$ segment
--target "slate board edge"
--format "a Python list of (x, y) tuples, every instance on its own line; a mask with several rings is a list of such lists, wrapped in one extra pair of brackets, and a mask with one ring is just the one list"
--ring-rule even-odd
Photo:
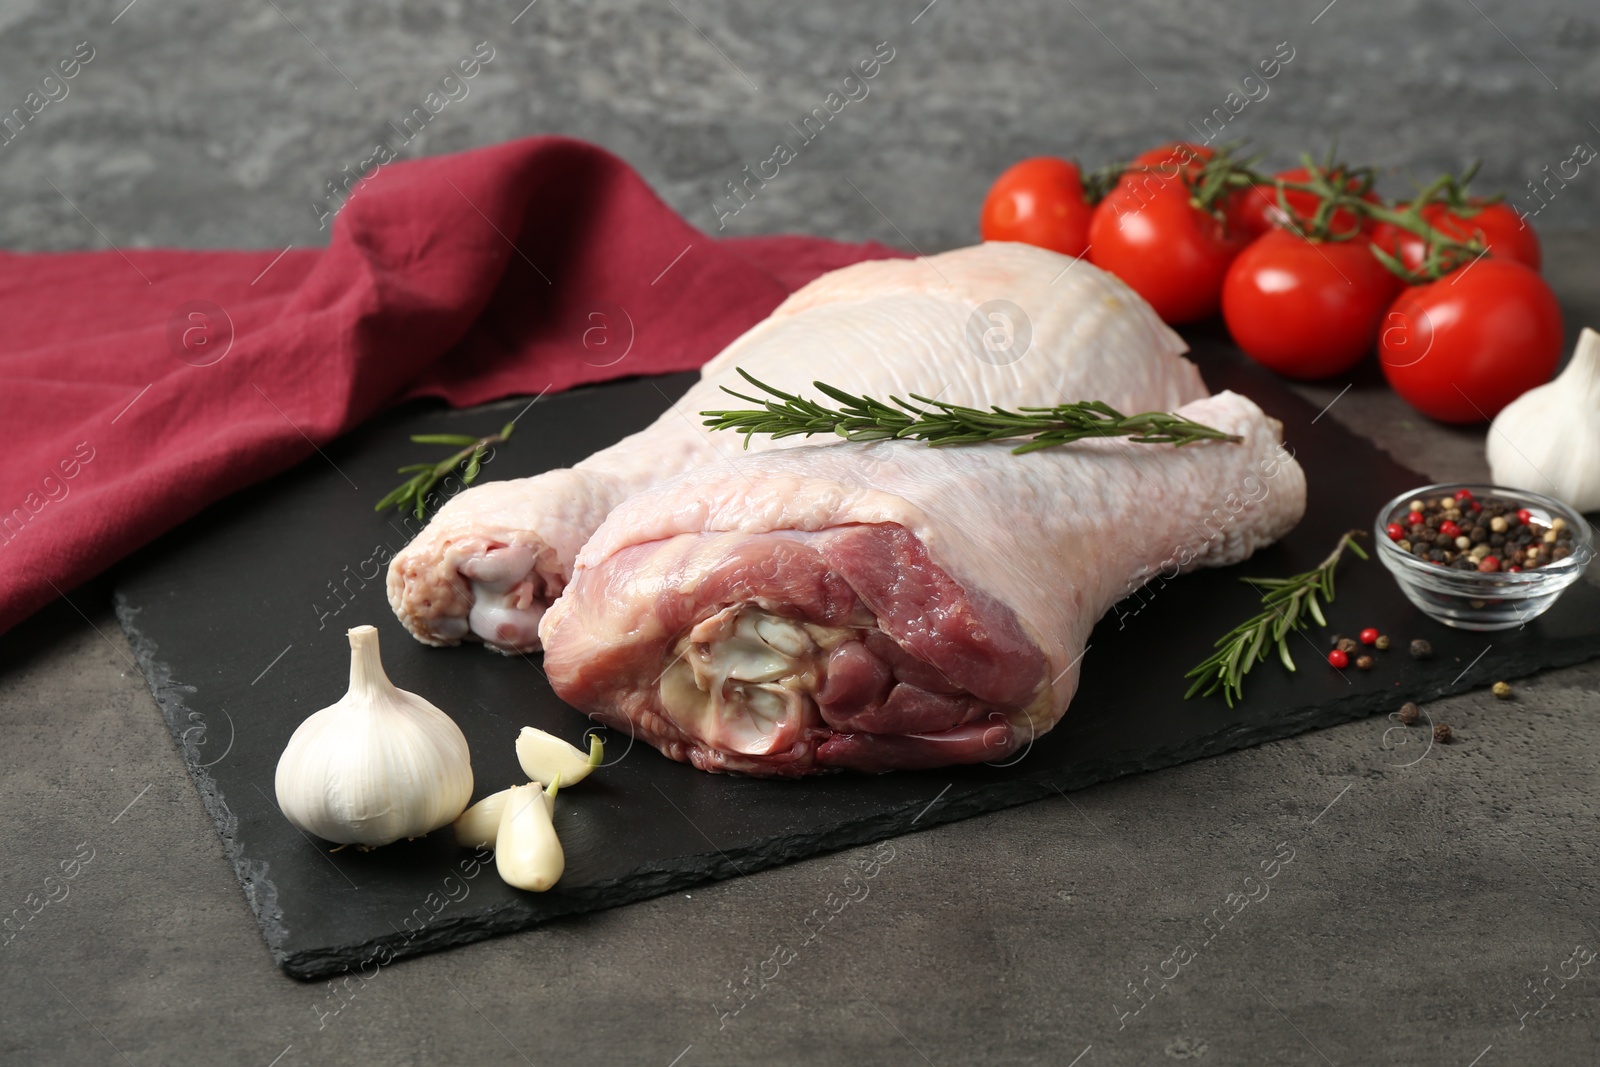
[[(140, 609), (129, 606), (120, 590), (113, 595), (116, 614), (218, 834), (275, 962), (291, 977), (308, 981), (350, 971), (351, 948), (360, 949), (369, 961), (386, 949), (396, 961), (531, 928), (558, 918), (634, 903), (679, 890), (903, 835), (1136, 774), (1157, 770), (1369, 717), (1406, 699), (1431, 700), (1483, 686), (1482, 680), (1386, 693), (1364, 693), (1263, 723), (1238, 724), (1188, 744), (1155, 750), (1144, 757), (1077, 765), (1062, 777), (1019, 777), (930, 805), (912, 804), (886, 817), (880, 814), (820, 833), (795, 834), (765, 841), (759, 849), (739, 849), (698, 856), (705, 866), (694, 870), (637, 869), (616, 880), (591, 886), (569, 898), (570, 906), (536, 914), (497, 912), (458, 915), (427, 926), (415, 937), (382, 938), (318, 951), (286, 952), (281, 948), (285, 933), (275, 885), (263, 864), (252, 864), (233, 834), (237, 820), (194, 747), (186, 743), (191, 711), (183, 697), (197, 688), (172, 679), (171, 667), (157, 658), (158, 645), (136, 625)], [(1547, 645), (1545, 662), (1501, 665), (1496, 680), (1522, 677), (1600, 657), (1600, 650), (1575, 641), (1554, 655)]]
[(236, 819), (212, 776), (199, 760), (199, 753), (185, 741), (193, 711), (186, 703), (185, 694), (198, 692), (196, 687), (174, 681), (170, 667), (157, 658), (158, 644), (136, 625), (140, 609), (129, 605), (120, 587), (113, 594), (114, 610), (134, 652), (135, 657), (208, 813), (212, 818), (224, 848), (275, 962), (287, 967), (287, 956), (279, 949), (283, 938), (282, 911), (277, 905), (278, 887), (267, 875), (267, 864), (259, 863), (259, 870), (248, 860), (235, 837)]

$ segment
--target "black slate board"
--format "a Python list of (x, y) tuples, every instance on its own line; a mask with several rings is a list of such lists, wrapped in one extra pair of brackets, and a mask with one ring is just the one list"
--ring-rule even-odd
[[(1337, 630), (1376, 624), (1402, 641), (1426, 636), (1439, 654), (1425, 663), (1391, 650), (1373, 671), (1337, 673), (1318, 662), (1326, 634), (1296, 650), (1296, 675), (1270, 663), (1252, 673), (1243, 705), (1230, 711), (1218, 700), (1182, 702), (1184, 670), (1207, 655), (1213, 639), (1256, 609), (1239, 575), (1281, 575), (1313, 566), (1347, 528), (1367, 528), (1383, 501), (1427, 481), (1346, 431), (1214, 338), (1198, 336), (1195, 354), (1211, 387), (1245, 392), (1281, 421), (1312, 486), (1307, 517), (1287, 539), (1236, 568), (1190, 575), (1124, 604), (1094, 630), (1078, 694), (1063, 723), (1012, 765), (770, 782), (704, 774), (613, 735), (608, 742), (609, 768), (564, 794), (556, 817), (569, 862), (559, 888), (542, 896), (514, 891), (444, 832), (370, 852), (331, 853), (287, 824), (272, 801), (275, 761), (298, 722), (343, 694), (347, 675), (346, 627), (371, 622), (381, 630), (385, 665), (396, 684), (427, 697), (456, 717), (471, 744), (479, 797), (520, 779), (511, 742), (530, 723), (577, 740), (589, 723), (551, 694), (536, 657), (504, 658), (475, 647), (435, 650), (410, 640), (388, 610), (377, 563), (409, 539), (403, 524), (372, 512), (372, 502), (395, 482), (394, 467), (420, 458), (408, 432), (490, 432), (524, 405), (514, 401), (465, 412), (415, 404), (375, 420), (263, 487), (222, 502), (143, 552), (126, 567), (117, 594), (119, 616), (233, 862), (274, 957), (296, 978), (319, 977), (529, 927), (557, 916), (608, 907), (1069, 790), (1393, 709), (1404, 699), (1425, 699), (1600, 655), (1600, 589), (1581, 581), (1546, 615), (1519, 631), (1484, 634), (1448, 630), (1416, 612), (1377, 561), (1346, 563), (1329, 622)], [(567, 464), (649, 422), (693, 380), (681, 375), (583, 389), (545, 399), (519, 426), (518, 437), (486, 466), (484, 478), (516, 477)]]

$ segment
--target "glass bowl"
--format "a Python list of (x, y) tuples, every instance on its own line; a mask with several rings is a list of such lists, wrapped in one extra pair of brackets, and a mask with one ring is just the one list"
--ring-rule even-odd
[[(1377, 556), (1394, 576), (1403, 592), (1421, 611), (1445, 625), (1467, 630), (1488, 631), (1519, 627), (1547, 610), (1567, 587), (1580, 577), (1594, 554), (1592, 527), (1582, 515), (1557, 500), (1530, 491), (1470, 483), (1439, 483), (1414, 489), (1391, 500), (1379, 510), (1374, 526)], [(1411, 500), (1449, 497), (1463, 489), (1469, 490), (1477, 500), (1496, 497), (1531, 511), (1534, 522), (1547, 528), (1559, 517), (1574, 531), (1569, 557), (1519, 572), (1498, 571), (1489, 573), (1448, 568), (1418, 558), (1389, 538), (1386, 527), (1391, 523), (1404, 524)]]

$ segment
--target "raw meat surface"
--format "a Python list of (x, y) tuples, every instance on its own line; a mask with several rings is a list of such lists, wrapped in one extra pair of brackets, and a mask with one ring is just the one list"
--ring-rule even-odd
[(1131, 586), (1151, 576), (1238, 562), (1290, 530), (1305, 510), (1304, 473), (1281, 444), (1281, 427), (1245, 397), (1225, 393), (1185, 405), (1181, 415), (1245, 437), (1242, 444), (1210, 442), (1177, 448), (1099, 439), (1015, 457), (1003, 443), (937, 449), (913, 441), (794, 449), (708, 465), (634, 496), (614, 510), (579, 555), (570, 586), (542, 620), (546, 672), (559, 695), (587, 713), (705, 770), (795, 776), (839, 767), (871, 771), (1001, 760), (1056, 725), (1075, 691), (1084, 646), (1095, 622)]
[[(1125, 411), (1170, 410), (1207, 394), (1196, 368), (1182, 356), (1184, 344), (1124, 283), (1086, 263), (1026, 245), (993, 242), (922, 259), (863, 262), (825, 275), (800, 290), (705, 366), (701, 381), (654, 424), (570, 468), (469, 488), (444, 505), (423, 532), (390, 562), (389, 598), (398, 617), (419, 640), (440, 646), (474, 638), (506, 652), (537, 649), (540, 617), (565, 587), (578, 551), (609, 513), (630, 496), (673, 476), (741, 453), (739, 435), (707, 432), (698, 413), (704, 409), (750, 406), (720, 391), (725, 384), (750, 392), (737, 367), (787, 391), (813, 395), (813, 380), (877, 396), (919, 394), (976, 406), (1042, 404), (1097, 398)], [(1028, 326), (1009, 335), (1029, 342), (1008, 352), (983, 347), (982, 337), (1006, 325), (979, 308), (997, 297), (1023, 309)], [(837, 438), (752, 438), (751, 451), (830, 446)]]

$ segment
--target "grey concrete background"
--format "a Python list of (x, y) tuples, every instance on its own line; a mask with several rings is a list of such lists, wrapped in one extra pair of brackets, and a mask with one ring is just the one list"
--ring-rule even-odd
[[(895, 841), (896, 854), (864, 900), (721, 1030), (715, 1004), (836, 888), (852, 853), (804, 863), (388, 968), (341, 996), (287, 979), (272, 966), (212, 829), (108, 607), (106, 581), (76, 591), (0, 642), (0, 909), (61, 895), (60, 862), (95, 850), (63, 898), (50, 903), (0, 948), (0, 1063), (1593, 1064), (1597, 1045), (1597, 984), (1550, 980), (1578, 945), (1599, 950), (1595, 779), (1600, 762), (1600, 665), (1588, 665), (1521, 682), (1511, 703), (1470, 694), (1429, 707), (1459, 742), (1424, 750), (1389, 737), (1381, 718), (1098, 788)], [(97, 50), (66, 98), (50, 105), (0, 154), (0, 247), (299, 246), (321, 243), (311, 203), (480, 40), (497, 56), (406, 154), (440, 153), (534, 132), (578, 134), (628, 157), (685, 214), (715, 229), (711, 204), (725, 182), (816, 105), (881, 40), (897, 48), (870, 96), (851, 106), (728, 229), (874, 238), (924, 251), (970, 242), (977, 202), (991, 177), (1014, 157), (1059, 150), (1093, 162), (1181, 134), (1219, 104), (1251, 64), (1288, 40), (1296, 58), (1228, 127), (1271, 147), (1278, 163), (1336, 137), (1349, 157), (1383, 165), (1392, 191), (1425, 174), (1483, 156), (1487, 187), (1516, 193), (1581, 140), (1600, 140), (1600, 17), (1590, 2), (729, 4), (711, 0), (634, 0), (624, 3), (0, 2), (0, 114), (16, 105), (57, 60), (87, 39)], [(1482, 431), (1444, 430), (1416, 418), (1370, 377), (1329, 411), (1436, 477), (1482, 475)], [(1570, 324), (1600, 323), (1593, 236), (1569, 231), (1600, 224), (1600, 179), (1585, 169), (1537, 217)], [(1248, 908), (1135, 1017), (1130, 993), (1284, 841), (1295, 850), (1267, 896)], [(1519, 1017), (1541, 980), (1556, 994), (1539, 1016)], [(1306, 390), (1320, 404), (1335, 400), (1341, 385)]]
[[(0, 114), (6, 114), (81, 40), (97, 52), (61, 102), (49, 104), (1, 154), (0, 242), (17, 249), (104, 246), (83, 215), (119, 246), (273, 246), (322, 242), (312, 205), (332, 177), (370, 155), (373, 141), (432, 90), (452, 63), (486, 40), (497, 53), (464, 100), (449, 105), (404, 155), (443, 153), (541, 131), (586, 137), (619, 152), (699, 226), (716, 228), (712, 204), (744, 164), (759, 161), (881, 40), (895, 48), (895, 59), (730, 226), (732, 232), (801, 231), (938, 248), (971, 242), (983, 189), (1014, 158), (1049, 150), (1100, 163), (1186, 133), (1225, 101), (1257, 63), (1287, 41), (1295, 57), (1228, 125), (1226, 137), (1247, 136), (1284, 165), (1337, 139), (1346, 156), (1385, 168), (1387, 189), (1483, 158), (1485, 190), (1504, 190), (1530, 210), (1538, 206), (1525, 183), (1558, 170), (1579, 142), (1600, 139), (1600, 15), (1591, 0), (1356, 0), (1228, 3), (1173, 0), (981, 3), (959, 0), (754, 5), (715, 0), (528, 1), (395, 0), (314, 4), (298, 0), (134, 0), (6, 0), (0, 4)], [(1536, 217), (1544, 230), (1600, 224), (1600, 180), (1585, 168)]]

